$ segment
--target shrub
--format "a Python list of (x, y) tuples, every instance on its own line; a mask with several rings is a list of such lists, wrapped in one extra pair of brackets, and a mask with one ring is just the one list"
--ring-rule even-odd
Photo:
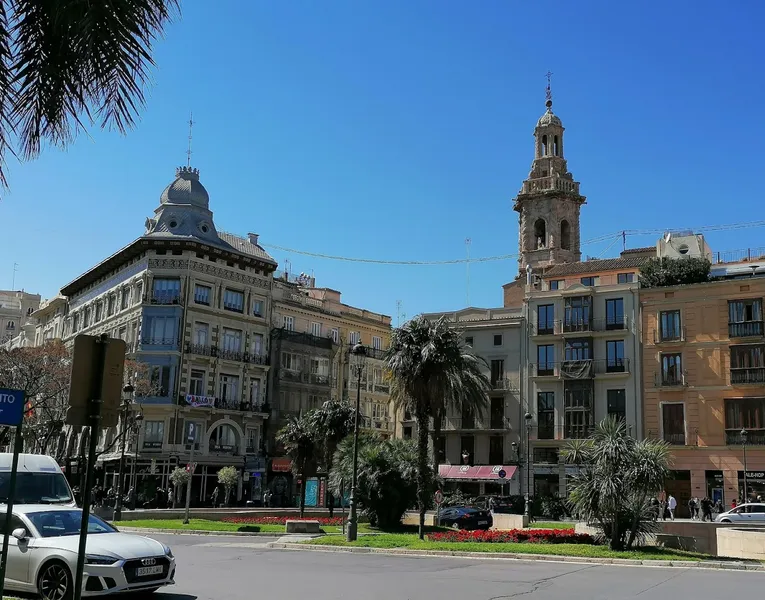
[(595, 544), (595, 539), (591, 535), (578, 533), (572, 528), (551, 530), (539, 529), (519, 529), (504, 531), (491, 530), (487, 531), (479, 530), (475, 531), (457, 530), (439, 533), (428, 534), (428, 539), (433, 542), (459, 542), (504, 543), (538, 543), (559, 544), (563, 543), (572, 544)]
[(342, 517), (329, 517), (303, 518), (292, 516), (261, 516), (257, 517), (227, 517), (223, 519), (223, 522), (238, 524), (254, 524), (261, 525), (265, 524), (276, 525), (285, 525), (287, 520), (305, 520), (318, 521), (323, 526), (341, 526), (343, 521)]
[(641, 286), (647, 288), (700, 283), (709, 281), (711, 266), (710, 260), (703, 257), (692, 257), (676, 258), (662, 257), (649, 260), (641, 269), (640, 280)]

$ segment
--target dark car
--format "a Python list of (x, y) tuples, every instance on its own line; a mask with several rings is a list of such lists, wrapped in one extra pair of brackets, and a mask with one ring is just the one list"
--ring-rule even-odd
[(491, 513), (487, 510), (474, 507), (450, 507), (442, 510), (440, 516), (440, 522), (442, 526), (451, 527), (456, 529), (475, 530), (487, 530), (492, 526), (493, 522)]

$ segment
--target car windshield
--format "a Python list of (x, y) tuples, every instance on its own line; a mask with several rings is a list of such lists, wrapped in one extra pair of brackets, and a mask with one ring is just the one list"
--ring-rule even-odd
[[(27, 516), (42, 537), (56, 537), (74, 535), (79, 535), (82, 515), (81, 510), (56, 510), (28, 513)], [(89, 516), (88, 534), (111, 533), (118, 531), (111, 526), (94, 515)]]
[[(14, 496), (14, 503), (21, 504), (61, 504), (73, 502), (71, 492), (63, 474), (55, 472), (50, 473), (34, 472), (19, 472), (17, 476), (16, 489)], [(11, 472), (0, 472), (0, 502), (8, 502)]]

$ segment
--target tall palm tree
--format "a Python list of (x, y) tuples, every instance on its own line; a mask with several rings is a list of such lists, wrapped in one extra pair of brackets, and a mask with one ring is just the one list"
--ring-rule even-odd
[(479, 410), (486, 405), (490, 383), (480, 368), (480, 361), (464, 343), (458, 332), (451, 328), (444, 318), (433, 321), (423, 316), (418, 316), (393, 331), (390, 347), (385, 356), (386, 366), (391, 376), (391, 398), (396, 408), (407, 410), (414, 414), (418, 430), (418, 505), (420, 513), (419, 531), (420, 539), (424, 539), (424, 523), (426, 509), (428, 505), (432, 474), (428, 460), (428, 441), (431, 417), (445, 414), (445, 406), (473, 407)]
[[(29, 160), (38, 156), (43, 142), (65, 148), (87, 125), (97, 122), (101, 128), (115, 129), (122, 133), (133, 127), (145, 101), (144, 92), (153, 64), (153, 44), (163, 33), (165, 25), (179, 13), (179, 0), (0, 0), (0, 184), (5, 185), (4, 159), (7, 151)], [(12, 145), (18, 142), (18, 151)]]
[(315, 443), (310, 421), (310, 413), (299, 418), (291, 417), (284, 427), (277, 434), (277, 439), (284, 447), (286, 454), (291, 458), (293, 473), (301, 478), (302, 484), (300, 498), (300, 517), (304, 517), (305, 507), (305, 496), (308, 468), (315, 454)]

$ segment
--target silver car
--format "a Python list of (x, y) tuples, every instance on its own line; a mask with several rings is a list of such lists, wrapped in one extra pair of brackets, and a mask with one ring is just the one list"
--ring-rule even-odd
[[(64, 600), (71, 597), (74, 589), (73, 578), (76, 569), (80, 526), (82, 513), (79, 509), (56, 507), (49, 505), (21, 505), (14, 508), (5, 582), (6, 589), (39, 594), (45, 600)], [(90, 514), (83, 585), (83, 596), (97, 596), (129, 591), (149, 592), (174, 583), (175, 561), (170, 548), (159, 542), (145, 537), (121, 533), (98, 517)], [(5, 526), (5, 513), (0, 514), (0, 525)]]
[(765, 523), (765, 503), (744, 503), (726, 512), (721, 512), (714, 521), (724, 523), (737, 523), (741, 524), (748, 523)]

